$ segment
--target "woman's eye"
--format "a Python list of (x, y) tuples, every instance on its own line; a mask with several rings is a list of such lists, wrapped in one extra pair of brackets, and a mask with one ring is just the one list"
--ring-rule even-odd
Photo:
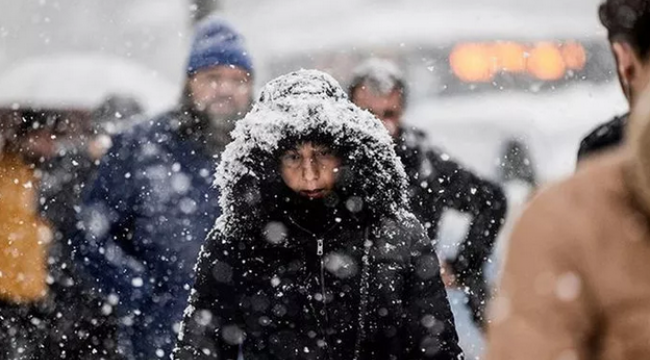
[(322, 157), (326, 157), (332, 155), (332, 153), (331, 149), (322, 149), (318, 151), (317, 154), (318, 155)]
[(294, 162), (299, 161), (300, 158), (299, 155), (295, 154), (287, 154), (283, 156), (282, 159), (285, 162)]

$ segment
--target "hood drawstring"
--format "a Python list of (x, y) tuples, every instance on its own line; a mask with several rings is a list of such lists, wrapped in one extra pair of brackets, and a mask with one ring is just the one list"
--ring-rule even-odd
[(362, 258), (361, 284), (360, 289), (360, 295), (359, 312), (358, 325), (359, 327), (357, 339), (355, 346), (354, 356), (354, 360), (359, 360), (361, 355), (361, 348), (366, 336), (365, 327), (366, 313), (368, 306), (369, 288), (370, 266), (370, 250), (373, 244), (369, 237), (370, 230), (366, 226), (364, 238), (364, 254)]

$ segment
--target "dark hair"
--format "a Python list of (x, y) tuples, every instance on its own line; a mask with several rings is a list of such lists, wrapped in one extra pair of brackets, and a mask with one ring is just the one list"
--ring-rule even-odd
[(602, 23), (608, 30), (610, 41), (623, 41), (631, 45), (638, 54), (644, 60), (650, 59), (650, 0), (607, 0), (599, 7), (599, 16)]

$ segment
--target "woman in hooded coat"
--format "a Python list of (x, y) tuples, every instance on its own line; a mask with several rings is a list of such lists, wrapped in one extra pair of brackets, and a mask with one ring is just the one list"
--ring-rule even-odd
[(335, 80), (321, 72), (304, 70), (272, 80), (263, 90), (257, 105), (238, 125), (219, 165), (217, 182), (222, 192), (221, 203), (223, 213), (205, 243), (197, 265), (197, 280), (182, 324), (174, 360), (236, 359), (240, 350), (246, 360), (259, 359), (461, 359), (454, 322), (440, 274), (437, 257), (423, 228), (407, 209), (405, 172), (393, 149), (390, 136), (376, 118), (353, 105)]

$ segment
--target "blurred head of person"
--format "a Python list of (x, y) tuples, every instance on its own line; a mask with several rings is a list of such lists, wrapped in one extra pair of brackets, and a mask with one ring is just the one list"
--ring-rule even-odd
[(93, 130), (98, 133), (106, 133), (110, 134), (119, 133), (122, 128), (124, 123), (133, 118), (144, 113), (144, 109), (137, 99), (131, 96), (123, 94), (110, 94), (94, 109), (91, 115), (93, 126)]
[(599, 14), (601, 22), (608, 29), (608, 35), (616, 61), (619, 78), (623, 90), (631, 105), (634, 106), (641, 92), (650, 81), (650, 0), (607, 0), (600, 6)]
[(334, 191), (339, 171), (342, 161), (333, 148), (324, 143), (312, 142), (300, 142), (288, 147), (281, 152), (279, 160), (279, 173), (285, 185), (297, 194), (308, 199), (322, 199), (329, 195)]
[(360, 64), (353, 72), (352, 80), (348, 89), (349, 98), (359, 107), (370, 112), (382, 121), (391, 136), (395, 137), (399, 136), (399, 130), (403, 113), (405, 108), (407, 93), (406, 84), (402, 73), (395, 63), (387, 60), (372, 58)]
[(26, 163), (36, 166), (41, 164), (53, 158), (57, 152), (57, 118), (44, 116), (37, 112), (26, 112), (20, 115), (21, 120), (18, 126), (12, 131), (5, 136), (5, 140), (3, 151), (11, 154), (20, 156)]
[(216, 16), (210, 16), (198, 23), (195, 29), (195, 37), (192, 45), (187, 67), (187, 79), (182, 102), (185, 109), (193, 115), (193, 121), (204, 128), (208, 128), (217, 133), (229, 134), (234, 128), (235, 121), (241, 118), (250, 110), (253, 97), (253, 67), (251, 59), (240, 35), (228, 24)]
[(92, 135), (88, 141), (87, 152), (91, 159), (96, 160), (100, 159), (108, 150), (112, 144), (111, 137), (125, 131), (128, 127), (132, 126), (132, 119), (144, 113), (142, 105), (133, 97), (121, 94), (111, 94), (105, 98), (99, 106), (95, 108), (91, 115), (92, 129)]
[(532, 187), (536, 187), (537, 181), (535, 167), (528, 146), (522, 139), (516, 138), (510, 138), (502, 146), (501, 157), (501, 161), (498, 167), (499, 176), (502, 183), (521, 181)]

